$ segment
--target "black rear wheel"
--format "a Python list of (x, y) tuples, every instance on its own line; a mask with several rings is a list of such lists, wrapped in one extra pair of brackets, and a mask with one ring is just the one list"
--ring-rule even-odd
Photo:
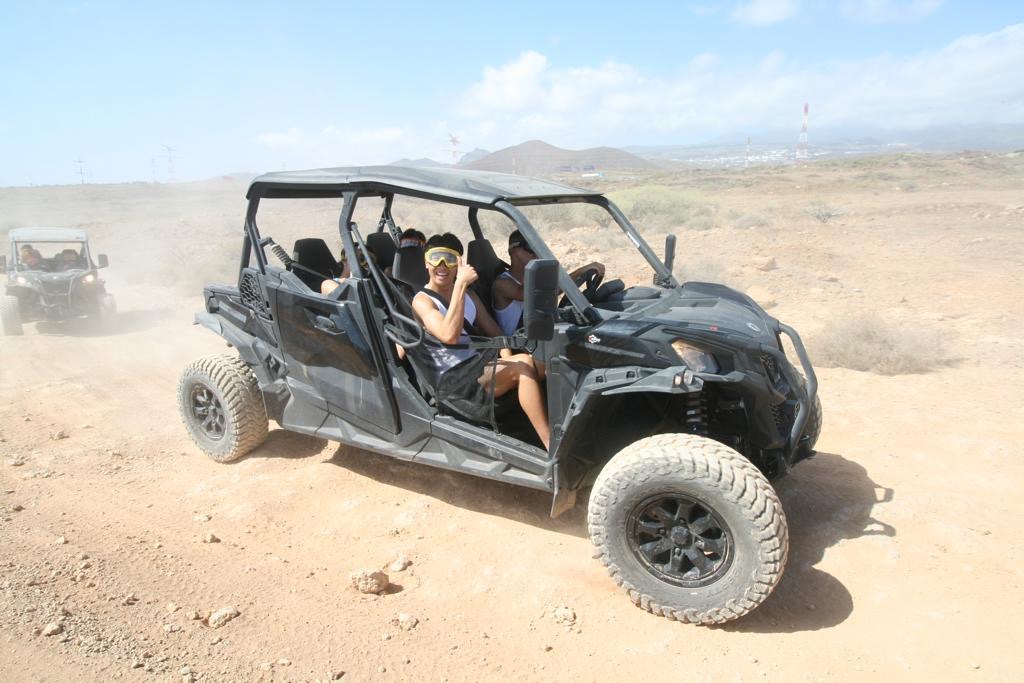
[(218, 462), (230, 462), (241, 458), (263, 442), (268, 432), (268, 420), (261, 392), (256, 378), (249, 367), (236, 356), (219, 355), (203, 358), (190, 364), (183, 372), (179, 384), (179, 409), (186, 427), (195, 443), (211, 458)]

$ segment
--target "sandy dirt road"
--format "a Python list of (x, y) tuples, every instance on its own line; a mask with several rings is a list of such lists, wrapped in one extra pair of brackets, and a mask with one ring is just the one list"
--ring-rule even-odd
[[(777, 484), (792, 532), (788, 569), (774, 595), (750, 617), (720, 628), (697, 628), (658, 619), (632, 606), (593, 558), (582, 507), (552, 521), (546, 495), (420, 466), (280, 431), (249, 457), (231, 466), (212, 463), (191, 444), (177, 416), (177, 373), (194, 357), (226, 351), (220, 340), (189, 323), (198, 301), (151, 282), (138, 285), (109, 274), (123, 310), (120, 329), (102, 336), (81, 326), (30, 326), (23, 338), (0, 338), (0, 678), (4, 680), (324, 680), (345, 671), (344, 680), (683, 680), (822, 680), (879, 677), (906, 679), (1021, 680), (1024, 664), (1015, 614), (1024, 605), (1022, 413), (1017, 388), (1024, 380), (1021, 337), (1024, 201), (1017, 176), (999, 183), (960, 179), (973, 194), (951, 201), (946, 188), (923, 188), (909, 196), (848, 187), (848, 168), (829, 184), (832, 199), (860, 209), (840, 224), (803, 226), (803, 235), (719, 227), (692, 239), (775, 255), (780, 265), (770, 272), (740, 269), (740, 278), (767, 289), (779, 303), (770, 312), (812, 334), (835, 311), (882, 310), (890, 319), (928, 326), (947, 338), (947, 360), (925, 373), (889, 376), (834, 367), (819, 370), (826, 420), (817, 455)], [(729, 196), (739, 210), (780, 211), (793, 202), (786, 187), (814, 182), (793, 170), (769, 174)], [(363, 568), (387, 570), (397, 588), (381, 597), (360, 595), (349, 586), (349, 572)], [(241, 614), (218, 630), (190, 617), (231, 605)], [(24, 214), (39, 200), (5, 191), (0, 200)], [(576, 622), (559, 624), (552, 610), (570, 606)], [(393, 623), (401, 612), (419, 620), (410, 630)], [(401, 554), (412, 562), (403, 572), (386, 569)], [(61, 633), (41, 635), (48, 623), (60, 623)]]

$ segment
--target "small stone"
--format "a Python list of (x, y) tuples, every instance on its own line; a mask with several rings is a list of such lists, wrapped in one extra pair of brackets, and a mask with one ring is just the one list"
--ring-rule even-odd
[(6, 462), (8, 466), (15, 467), (19, 467), (25, 465), (25, 460), (20, 457), (16, 457), (7, 460)]
[(240, 612), (232, 606), (228, 606), (219, 609), (210, 615), (207, 623), (212, 628), (220, 628), (236, 617), (240, 616)]
[(812, 611), (816, 610), (816, 605), (812, 603), (808, 603), (805, 608), (809, 611)]
[(328, 676), (330, 680), (339, 680), (344, 677), (346, 672), (342, 670), (338, 670), (336, 671), (330, 672)]
[(65, 536), (60, 536), (53, 542), (57, 545), (63, 545), (67, 544), (67, 540)]
[(90, 559), (88, 554), (86, 553), (81, 553), (78, 557), (79, 560), (84, 561)]
[(50, 435), (50, 440), (62, 440), (68, 438), (68, 434), (62, 430), (58, 430)]
[(193, 609), (186, 613), (187, 618), (190, 620), (199, 620), (203, 618), (201, 614), (198, 610)]
[(211, 520), (211, 516), (207, 514), (197, 514), (192, 518), (197, 522), (208, 522)]
[(47, 637), (57, 635), (63, 632), (63, 625), (58, 622), (50, 622), (41, 631), (42, 635)]
[(142, 661), (137, 660), (133, 660), (131, 663), (131, 668), (134, 669), (142, 668), (144, 665)]
[(387, 670), (385, 666), (382, 665), (378, 667), (378, 672), (381, 673), (386, 673)]
[(379, 571), (372, 571), (363, 570), (352, 573), (350, 577), (352, 585), (360, 592), (366, 594), (379, 594), (388, 588), (390, 584), (388, 576), (384, 573)]
[(166, 623), (168, 624), (164, 624), (163, 629), (168, 633), (173, 633), (181, 630), (181, 627), (176, 624)]
[(397, 615), (391, 622), (394, 625), (406, 631), (410, 631), (418, 625), (419, 621), (416, 617), (408, 613), (402, 612)]
[(564, 605), (555, 608), (552, 613), (552, 615), (556, 623), (569, 627), (573, 626), (576, 621), (576, 615), (573, 609)]
[(165, 608), (168, 613), (173, 613), (179, 610), (181, 608), (177, 604), (173, 602), (169, 602)]
[(19, 504), (14, 504), (11, 509), (15, 512), (19, 512), (24, 510), (23, 506)]
[(186, 665), (180, 668), (179, 673), (180, 675), (184, 676), (188, 675), (192, 673), (192, 671), (190, 667)]
[(217, 636), (210, 641), (210, 645), (216, 645), (222, 642), (223, 640), (224, 639), (219, 636)]
[(85, 560), (81, 562), (80, 562), (78, 566), (79, 569), (82, 570), (88, 569), (92, 567), (91, 561)]
[(399, 555), (399, 557), (390, 565), (389, 570), (396, 572), (401, 572), (408, 568), (412, 564), (411, 560), (403, 555)]
[(388, 633), (384, 633), (383, 635), (382, 633), (381, 640), (383, 641), (387, 641), (391, 640), (392, 636)]
[(765, 257), (755, 257), (753, 260), (753, 264), (758, 270), (765, 271), (770, 271), (777, 268), (777, 264), (775, 258), (770, 256)]
[(980, 662), (979, 664), (975, 662), (970, 665), (973, 670), (980, 670), (981, 668)]
[(137, 597), (133, 594), (128, 594), (122, 599), (122, 604), (126, 606), (130, 606), (134, 605), (139, 601)]
[(202, 541), (204, 543), (212, 544), (215, 543), (220, 543), (221, 539), (211, 532), (204, 535)]
[(542, 648), (544, 652), (549, 652), (553, 650), (553, 646), (547, 644), (542, 647)]
[(291, 665), (291, 661), (289, 659), (285, 658), (281, 658), (277, 661), (277, 665), (282, 666), (289, 666)]

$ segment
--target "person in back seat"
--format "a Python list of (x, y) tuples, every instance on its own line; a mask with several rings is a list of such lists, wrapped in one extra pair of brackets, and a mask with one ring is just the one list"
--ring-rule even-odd
[(471, 420), (482, 422), (490, 417), (492, 387), (494, 398), (517, 388), (520, 403), (546, 450), (549, 446), (550, 428), (534, 358), (527, 354), (514, 354), (508, 349), (479, 351), (468, 347), (472, 335), (501, 336), (501, 330), (469, 287), (478, 277), (476, 271), (462, 260), (463, 247), (459, 239), (451, 233), (432, 236), (426, 243), (425, 261), (429, 276), (428, 284), (413, 299), (413, 308), (427, 332), (436, 339), (423, 342), (439, 375), (437, 396), (439, 403)]
[[(504, 336), (512, 336), (521, 325), (522, 320), (523, 282), (526, 265), (536, 257), (519, 230), (515, 230), (509, 236), (508, 249), (510, 268), (498, 276), (494, 283), (492, 291), (493, 307), (497, 321)], [(605, 266), (598, 262), (592, 262), (571, 272), (570, 277), (575, 278), (590, 269), (597, 269), (603, 278)]]

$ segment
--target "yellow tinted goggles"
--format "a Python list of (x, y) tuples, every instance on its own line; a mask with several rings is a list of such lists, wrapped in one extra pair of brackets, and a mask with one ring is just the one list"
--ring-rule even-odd
[(443, 263), (449, 268), (453, 268), (457, 266), (460, 258), (460, 254), (452, 249), (444, 247), (436, 247), (427, 250), (424, 256), (425, 262), (429, 265), (436, 267)]

